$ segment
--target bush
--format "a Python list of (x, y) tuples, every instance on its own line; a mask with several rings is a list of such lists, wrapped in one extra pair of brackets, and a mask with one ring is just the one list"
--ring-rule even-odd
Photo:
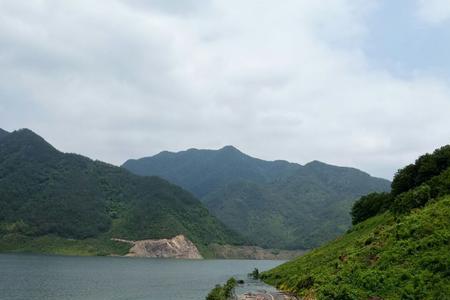
[(211, 290), (209, 294), (207, 295), (206, 300), (226, 300), (230, 299), (233, 295), (234, 291), (234, 289), (237, 285), (237, 283), (236, 279), (232, 278), (230, 278), (225, 284), (224, 286), (218, 285), (212, 290)]
[[(397, 214), (406, 213), (415, 208), (423, 207), (429, 201), (450, 193), (450, 167), (449, 167), (420, 185), (396, 195), (398, 191), (402, 190), (401, 185), (407, 186), (405, 174), (411, 171), (403, 172), (395, 177), (398, 180), (393, 182), (393, 189), (391, 193), (373, 193), (362, 197), (353, 205), (351, 213), (352, 217), (352, 223), (355, 225), (371, 217), (389, 210)], [(424, 178), (426, 174), (431, 174), (432, 164), (422, 162), (430, 160), (429, 155), (422, 159), (421, 168), (423, 169), (420, 174), (422, 174), (420, 178)], [(403, 170), (413, 169), (414, 165), (410, 165)], [(440, 171), (443, 166), (436, 166)], [(394, 183), (396, 184), (395, 190)]]
[(258, 280), (260, 276), (259, 271), (256, 267), (252, 272), (253, 273), (248, 274), (248, 276), (256, 280)]
[(371, 217), (381, 213), (387, 210), (391, 204), (392, 198), (389, 193), (372, 193), (362, 197), (357, 201), (354, 204), (351, 211), (352, 221), (353, 225), (357, 224)]
[(404, 213), (408, 212), (412, 209), (422, 207), (430, 200), (450, 193), (450, 144), (435, 150), (432, 154), (426, 154), (418, 158), (415, 162), (399, 170), (394, 177), (391, 187), (391, 193), (372, 193), (362, 197), (354, 203), (351, 213), (353, 226), (369, 218), (389, 210), (395, 213)]
[(418, 158), (414, 164), (409, 165), (404, 168), (399, 170), (395, 176), (392, 183), (392, 195), (396, 196), (409, 190), (419, 186), (434, 177), (440, 174), (445, 170), (450, 167), (450, 145), (447, 145), (434, 151), (433, 154), (426, 154)]
[(417, 172), (417, 167), (413, 164), (411, 164), (399, 170), (394, 177), (394, 178), (391, 185), (391, 192), (393, 196), (398, 195), (406, 191), (407, 191), (413, 187), (415, 183), (415, 179)]
[(426, 184), (424, 184), (419, 187), (402, 194), (396, 197), (391, 209), (395, 213), (404, 213), (408, 212), (412, 209), (424, 206), (431, 198), (431, 188)]
[(213, 290), (212, 289), (208, 295), (207, 294), (206, 300), (226, 300), (223, 298), (222, 287), (221, 285), (216, 285), (216, 286)]
[(342, 284), (334, 285), (330, 284), (326, 284), (319, 288), (319, 294), (321, 299), (347, 300), (358, 300), (362, 299), (361, 295), (351, 286), (346, 284)]

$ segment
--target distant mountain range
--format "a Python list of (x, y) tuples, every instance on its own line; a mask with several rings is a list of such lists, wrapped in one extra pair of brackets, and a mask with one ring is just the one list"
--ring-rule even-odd
[(185, 188), (190, 191), (196, 196), (201, 198), (218, 189), (228, 184), (242, 180), (260, 183), (267, 183), (293, 172), (299, 167), (299, 165), (283, 161), (278, 161), (270, 162), (254, 158), (241, 152), (233, 146), (226, 146), (218, 150), (205, 150), (191, 149), (177, 153), (165, 151), (151, 157), (147, 157), (136, 160), (130, 159), (121, 166), (138, 175), (154, 175), (159, 176)]
[(360, 196), (373, 192), (390, 191), (390, 184), (388, 180), (373, 177), (357, 169), (333, 166), (316, 161), (309, 163), (304, 166), (286, 161), (267, 161), (251, 157), (241, 152), (233, 146), (227, 146), (218, 150), (205, 150), (191, 149), (176, 153), (164, 151), (154, 156), (125, 162), (122, 166), (135, 174), (147, 176), (159, 176), (190, 191), (202, 201), (212, 213), (232, 229), (238, 232), (254, 244), (265, 247), (292, 249), (308, 249), (319, 245), (343, 233), (351, 223), (349, 212), (352, 205)]
[(129, 247), (112, 242), (111, 237), (134, 240), (167, 238), (182, 234), (189, 238), (207, 256), (207, 244), (231, 244), (242, 243), (240, 236), (229, 229), (209, 213), (202, 203), (190, 193), (177, 186), (157, 177), (143, 177), (132, 174), (124, 169), (78, 155), (62, 153), (50, 145), (42, 138), (30, 130), (24, 129), (9, 133), (0, 129), (0, 251), (28, 251), (70, 254), (125, 254)]

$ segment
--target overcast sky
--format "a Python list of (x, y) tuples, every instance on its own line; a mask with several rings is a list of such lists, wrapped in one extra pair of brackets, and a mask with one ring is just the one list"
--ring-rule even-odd
[(26, 0), (0, 0), (0, 127), (9, 130), (26, 127), (38, 133), (62, 151), (78, 153), (115, 164), (122, 164), (126, 159), (152, 155), (164, 150), (176, 151), (191, 148), (218, 148), (230, 144), (253, 156), (265, 159), (283, 159), (304, 164), (312, 160), (359, 168), (377, 176), (391, 178), (396, 170), (415, 159), (418, 155), (450, 142), (450, 0), (323, 0), (197, 0), (72, 0)]

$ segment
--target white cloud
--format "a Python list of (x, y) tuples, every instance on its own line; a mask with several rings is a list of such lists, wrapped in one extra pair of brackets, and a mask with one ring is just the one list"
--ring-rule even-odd
[(441, 23), (450, 19), (450, 0), (418, 0), (419, 7), (418, 8), (418, 13), (420, 18), (425, 21), (432, 24), (437, 24)]
[(179, 6), (161, 1), (38, 1), (0, 1), (0, 118), (5, 128), (31, 127), (62, 150), (79, 153), (118, 164), (129, 158), (153, 154), (162, 150), (179, 150), (192, 147), (207, 148), (232, 144), (253, 155), (268, 159), (286, 159), (302, 163), (315, 159), (342, 165), (356, 166), (377, 175), (390, 177), (395, 170), (422, 153), (447, 142), (450, 135), (450, 94), (448, 83), (437, 78), (414, 77), (410, 79), (397, 78), (386, 71), (370, 69), (359, 46), (367, 33), (363, 19), (373, 8), (364, 1), (337, 0), (321, 1), (283, 1), (255, 0), (201, 1), (202, 5), (193, 0)]

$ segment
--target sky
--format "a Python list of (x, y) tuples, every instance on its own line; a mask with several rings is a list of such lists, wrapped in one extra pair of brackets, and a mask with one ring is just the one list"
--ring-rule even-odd
[(283, 0), (171, 0), (30, 0), (24, 1), (0, 0), (0, 127), (10, 131), (20, 128), (30, 128), (62, 151), (76, 153), (118, 165), (128, 159), (153, 155), (163, 150), (176, 151), (192, 148), (218, 149), (225, 145), (233, 145), (249, 155), (268, 160), (282, 159), (303, 164), (313, 160), (359, 168), (375, 176), (391, 178), (396, 171), (423, 154), (450, 142), (450, 0)]

